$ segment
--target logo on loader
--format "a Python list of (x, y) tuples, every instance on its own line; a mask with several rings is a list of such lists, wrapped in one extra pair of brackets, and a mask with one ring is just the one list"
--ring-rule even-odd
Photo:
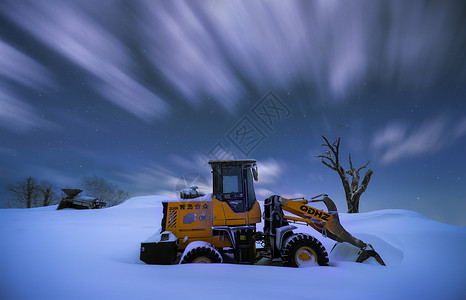
[(329, 221), (330, 214), (324, 212), (305, 205), (303, 205), (300, 207), (301, 211), (302, 211), (314, 217), (325, 221)]

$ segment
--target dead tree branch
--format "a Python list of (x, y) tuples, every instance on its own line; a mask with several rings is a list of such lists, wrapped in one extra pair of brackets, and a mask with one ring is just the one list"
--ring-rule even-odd
[[(363, 166), (357, 169), (353, 165), (351, 154), (349, 154), (349, 163), (350, 167), (349, 170), (344, 170), (340, 163), (339, 156), (341, 137), (338, 137), (335, 142), (331, 143), (329, 141), (326, 137), (321, 135), (325, 142), (321, 147), (328, 148), (324, 151), (326, 155), (318, 155), (317, 158), (320, 158), (322, 163), (329, 168), (337, 172), (341, 180), (344, 189), (349, 213), (355, 213), (359, 212), (359, 201), (362, 194), (366, 189), (373, 173), (371, 169), (367, 170), (360, 185), (360, 171), (364, 169), (369, 165), (370, 161), (369, 161)], [(347, 175), (351, 176), (351, 184), (349, 179)]]

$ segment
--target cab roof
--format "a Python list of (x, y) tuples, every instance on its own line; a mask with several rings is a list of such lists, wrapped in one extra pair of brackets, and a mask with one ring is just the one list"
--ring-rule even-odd
[(252, 159), (245, 159), (241, 160), (213, 160), (209, 161), (209, 164), (212, 165), (222, 165), (220, 164), (229, 165), (236, 165), (251, 164), (255, 164), (256, 162), (256, 160)]

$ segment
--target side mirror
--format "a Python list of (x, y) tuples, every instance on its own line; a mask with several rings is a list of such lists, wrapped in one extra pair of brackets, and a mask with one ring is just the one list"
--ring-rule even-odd
[(255, 181), (258, 181), (258, 171), (257, 166), (254, 168), (252, 168), (253, 177)]

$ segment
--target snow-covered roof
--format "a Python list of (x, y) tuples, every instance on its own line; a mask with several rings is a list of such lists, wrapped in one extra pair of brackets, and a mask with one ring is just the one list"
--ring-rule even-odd
[(226, 164), (239, 165), (251, 163), (249, 164), (255, 164), (256, 162), (256, 160), (252, 159), (244, 159), (242, 160), (213, 160), (209, 161), (209, 164), (213, 165), (216, 164)]

